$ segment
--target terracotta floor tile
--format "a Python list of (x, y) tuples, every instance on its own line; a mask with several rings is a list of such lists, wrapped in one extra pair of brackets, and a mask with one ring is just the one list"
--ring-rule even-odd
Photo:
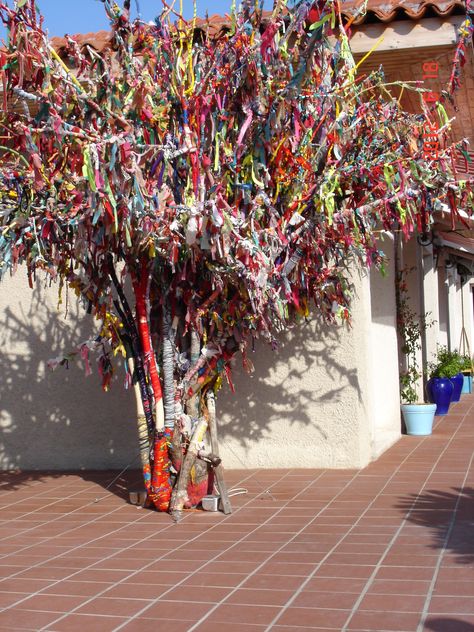
[(268, 625), (275, 617), (280, 612), (280, 608), (271, 606), (254, 606), (250, 605), (243, 607), (237, 604), (222, 604), (215, 609), (205, 620), (214, 623), (218, 622), (224, 624), (230, 623), (237, 624), (247, 624)]
[(439, 580), (435, 583), (434, 595), (438, 596), (441, 595), (462, 596), (471, 597), (474, 601), (474, 581)]
[(58, 617), (58, 613), (52, 612), (38, 612), (30, 610), (24, 610), (16, 608), (0, 612), (0, 625), (6, 628), (10, 628), (10, 632), (26, 629), (30, 630), (32, 629), (37, 631), (40, 627), (46, 626)]
[(432, 567), (436, 566), (438, 560), (438, 556), (424, 555), (396, 554), (389, 553), (383, 560), (383, 566), (424, 567)]
[(91, 597), (99, 593), (108, 588), (112, 584), (104, 582), (80, 582), (67, 580), (56, 583), (42, 590), (42, 594), (49, 595), (61, 595), (78, 596)]
[(9, 607), (28, 596), (28, 594), (26, 593), (4, 592), (0, 592), (0, 609)]
[(271, 561), (261, 567), (258, 572), (262, 574), (277, 575), (290, 575), (304, 577), (309, 576), (315, 569), (317, 567), (317, 563), (311, 564), (287, 562), (279, 562)]
[[(188, 632), (188, 631), (194, 623), (174, 620), (137, 618), (128, 623), (122, 628), (123, 632), (162, 632), (166, 631), (179, 632)], [(78, 632), (83, 632), (83, 630), (78, 630)], [(97, 632), (101, 632), (99, 629)]]
[(221, 621), (215, 622), (207, 620), (196, 628), (196, 632), (265, 632), (267, 626), (263, 625), (232, 623), (226, 622), (224, 627)]
[(426, 597), (426, 595), (405, 595), (383, 594), (376, 594), (372, 593), (365, 596), (359, 607), (359, 611), (363, 611), (367, 610), (385, 612), (385, 611), (394, 612), (422, 612)]
[(304, 578), (297, 576), (269, 575), (264, 575), (258, 573), (247, 579), (241, 588), (262, 589), (289, 590), (295, 590), (299, 588), (304, 580)]
[(376, 579), (388, 579), (392, 580), (396, 579), (408, 581), (415, 580), (431, 580), (433, 575), (434, 569), (428, 566), (424, 567), (408, 567), (386, 566), (381, 566), (376, 575)]
[(296, 598), (291, 605), (295, 607), (341, 609), (351, 609), (360, 595), (353, 593), (327, 592), (302, 591)]
[(441, 567), (439, 571), (438, 577), (438, 581), (452, 581), (450, 580), (459, 581), (470, 581), (474, 582), (474, 570), (473, 566), (467, 567), (459, 565), (455, 567)]
[(430, 581), (416, 580), (407, 580), (400, 579), (396, 580), (384, 579), (375, 579), (371, 585), (369, 590), (369, 594), (381, 594), (404, 595), (426, 595), (430, 586)]
[(203, 603), (183, 601), (179, 602), (163, 600), (159, 600), (148, 608), (144, 613), (140, 614), (140, 618), (157, 619), (169, 619), (181, 621), (191, 621), (195, 622), (210, 611), (213, 607), (213, 603)]
[(325, 627), (301, 626), (292, 626), (286, 625), (282, 626), (278, 625), (274, 625), (272, 628), (272, 632), (331, 632), (340, 631), (340, 627), (338, 626), (330, 628)]
[(103, 615), (109, 616), (130, 617), (135, 615), (152, 602), (149, 600), (140, 599), (112, 598), (98, 597), (87, 603), (74, 612), (80, 614)]
[(441, 614), (474, 614), (474, 599), (472, 596), (468, 597), (464, 596), (433, 596), (430, 603), (429, 608), (430, 613)]
[(286, 604), (289, 599), (293, 596), (294, 592), (290, 590), (264, 589), (246, 589), (242, 588), (232, 593), (226, 601), (226, 604), (241, 604), (269, 606), (282, 606)]
[(203, 571), (191, 576), (183, 582), (182, 586), (201, 586), (230, 587), (234, 587), (244, 581), (247, 576), (246, 574), (236, 573), (228, 574), (230, 573), (215, 573)]
[(375, 566), (361, 566), (353, 565), (331, 564), (324, 563), (318, 570), (315, 577), (352, 578), (366, 578), (370, 577), (374, 570)]
[(354, 614), (347, 628), (349, 630), (365, 630), (377, 632), (385, 631), (390, 632), (416, 632), (420, 619), (420, 614), (410, 613), (391, 612), (385, 611), (382, 616), (380, 612), (359, 611)]
[(312, 608), (299, 608), (291, 607), (286, 609), (276, 623), (280, 625), (296, 626), (336, 628), (340, 629), (348, 618), (350, 610)]
[(87, 615), (71, 614), (56, 623), (51, 624), (48, 628), (48, 632), (112, 632), (120, 625), (124, 623), (127, 619), (116, 617), (110, 617), (94, 615)]
[(349, 593), (355, 593), (359, 594), (366, 584), (367, 579), (361, 578), (343, 578), (321, 577), (316, 574), (305, 586), (305, 591), (318, 591), (340, 593), (340, 594)]
[(87, 598), (80, 596), (60, 596), (48, 594), (39, 594), (30, 597), (23, 601), (18, 607), (24, 610), (33, 610), (64, 613), (76, 607), (83, 602)]
[(176, 601), (181, 602), (183, 601), (196, 602), (217, 603), (229, 595), (233, 588), (227, 587), (226, 588), (210, 586), (204, 588), (193, 586), (179, 586), (170, 590), (169, 588), (162, 598), (168, 601)]

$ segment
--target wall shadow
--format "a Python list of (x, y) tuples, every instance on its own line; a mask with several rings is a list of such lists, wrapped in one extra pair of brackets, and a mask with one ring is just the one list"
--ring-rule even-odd
[[(414, 524), (424, 527), (432, 532), (433, 540), (430, 548), (439, 549), (446, 547), (446, 551), (452, 553), (459, 564), (472, 564), (474, 560), (474, 539), (472, 533), (474, 521), (474, 488), (468, 487), (463, 489), (454, 487), (452, 492), (429, 490), (418, 496), (414, 494), (403, 499), (396, 507), (404, 514), (408, 514), (408, 520)], [(455, 510), (455, 521), (447, 542), (445, 542), (449, 527)]]
[[(61, 484), (67, 486), (67, 479), (73, 482), (78, 478), (88, 483), (93, 483), (102, 489), (97, 491), (98, 498), (102, 499), (105, 491), (115, 495), (124, 500), (129, 501), (129, 489), (141, 489), (143, 485), (143, 478), (141, 470), (131, 469), (125, 472), (118, 470), (89, 470), (79, 471), (75, 470), (7, 471), (0, 472), (0, 493), (12, 492), (26, 486), (30, 486), (33, 494), (41, 494), (42, 489), (41, 483), (48, 484), (53, 480), (61, 481)], [(3, 503), (8, 504), (8, 499), (4, 498)]]
[(332, 416), (341, 403), (345, 401), (349, 390), (357, 401), (362, 402), (362, 393), (358, 371), (354, 366), (354, 358), (345, 356), (340, 334), (350, 337), (346, 325), (328, 325), (313, 315), (311, 321), (302, 321), (288, 331), (277, 336), (278, 348), (273, 350), (270, 345), (262, 341), (255, 344), (255, 353), (249, 352), (248, 357), (255, 366), (255, 371), (249, 375), (242, 367), (242, 358), (238, 356), (232, 378), (235, 388), (235, 394), (225, 385), (218, 398), (219, 432), (223, 439), (234, 438), (243, 446), (263, 440), (267, 435), (273, 422), (286, 418), (289, 427), (301, 425), (306, 426), (310, 425), (326, 440), (327, 435), (324, 425), (315, 421), (314, 414), (315, 407), (332, 406)]
[[(92, 375), (86, 379), (81, 361), (71, 361), (68, 369), (60, 367), (53, 372), (47, 367), (48, 360), (72, 351), (78, 344), (91, 337), (93, 322), (75, 302), (71, 304), (68, 317), (56, 310), (57, 294), (39, 285), (29, 295), (14, 282), (8, 279), (2, 283), (3, 307), (0, 311), (0, 468), (4, 470), (40, 470), (48, 476), (59, 476), (66, 471), (121, 469), (129, 464), (135, 468), (139, 466), (135, 405), (133, 392), (126, 392), (122, 387), (123, 371), (117, 362), (117, 377), (110, 392), (103, 394), (94, 358), (91, 354)], [(3, 474), (1, 489), (7, 489), (36, 480), (40, 473)], [(97, 478), (110, 481), (113, 477), (108, 473)]]

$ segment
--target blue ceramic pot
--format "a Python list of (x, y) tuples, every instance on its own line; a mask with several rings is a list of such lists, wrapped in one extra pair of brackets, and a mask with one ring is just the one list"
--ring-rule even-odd
[(436, 404), (436, 410), (435, 415), (444, 415), (448, 412), (454, 387), (452, 381), (448, 378), (440, 378), (432, 377), (427, 384), (427, 388), (430, 401)]
[(461, 393), (463, 386), (464, 381), (464, 377), (462, 373), (458, 373), (455, 377), (450, 378), (452, 382), (454, 387), (453, 392), (451, 398), (451, 402), (460, 402)]
[(402, 404), (401, 408), (407, 432), (408, 435), (419, 436), (430, 435), (432, 432), (433, 421), (436, 408), (436, 404)]
[(468, 394), (472, 392), (472, 376), (470, 375), (464, 375), (463, 378), (463, 383), (462, 394)]

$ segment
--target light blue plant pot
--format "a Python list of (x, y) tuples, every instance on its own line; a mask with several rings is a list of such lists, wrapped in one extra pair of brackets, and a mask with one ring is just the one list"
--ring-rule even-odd
[(432, 434), (433, 421), (436, 409), (436, 404), (402, 404), (401, 408), (407, 432), (408, 435), (417, 436), (424, 436)]
[(472, 376), (470, 375), (464, 375), (464, 380), (462, 389), (461, 393), (463, 394), (467, 394), (472, 393)]

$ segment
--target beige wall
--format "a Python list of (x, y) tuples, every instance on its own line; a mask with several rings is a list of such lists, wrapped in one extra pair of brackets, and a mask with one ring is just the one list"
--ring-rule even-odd
[(399, 365), (396, 323), (395, 272), (394, 255), (394, 245), (392, 236), (387, 236), (379, 242), (379, 246), (389, 259), (386, 268), (385, 278), (376, 270), (371, 271), (370, 284), (370, 293), (371, 313), (369, 337), (370, 348), (369, 369), (369, 389), (371, 406), (369, 416), (372, 428), (371, 437), (371, 446), (372, 458), (376, 458), (399, 438), (401, 425), (400, 413)]
[(381, 279), (377, 272), (372, 279), (374, 292), (372, 302), (369, 277), (355, 277), (358, 298), (353, 305), (353, 326), (326, 327), (314, 321), (290, 333), (282, 342), (276, 354), (263, 347), (258, 348), (254, 360), (256, 371), (251, 378), (238, 369), (235, 378), (237, 394), (233, 396), (227, 392), (222, 394), (218, 401), (223, 454), (226, 464), (232, 467), (283, 467), (288, 466), (338, 468), (363, 467), (399, 438), (401, 429), (398, 383), (398, 361), (394, 317), (394, 303), (393, 269), (389, 268), (389, 279)]
[[(392, 279), (382, 279), (374, 275), (372, 298), (369, 277), (355, 279), (359, 299), (355, 301), (353, 327), (327, 327), (314, 320), (295, 329), (282, 339), (279, 350), (275, 352), (262, 343), (251, 357), (257, 370), (249, 377), (237, 366), (234, 371), (235, 395), (225, 386), (217, 399), (223, 457), (226, 467), (324, 467), (337, 468), (362, 467), (400, 436), (396, 347), (393, 328), (394, 300)], [(78, 308), (73, 305), (67, 318), (57, 310), (57, 289), (29, 291), (21, 271), (12, 279), (6, 279), (0, 287), (0, 421), (2, 428), (0, 468), (63, 469), (125, 467), (130, 461), (138, 465), (133, 394), (122, 389), (123, 374), (119, 367), (117, 382), (111, 392), (103, 394), (96, 374), (86, 378), (81, 366), (71, 363), (69, 371), (61, 368), (52, 373), (46, 367), (47, 360), (71, 349), (89, 336), (90, 319), (80, 310), (79, 326), (74, 324)]]
[(96, 373), (86, 379), (82, 366), (72, 362), (68, 371), (61, 367), (52, 373), (46, 366), (47, 360), (70, 350), (89, 337), (88, 318), (82, 309), (75, 325), (78, 309), (73, 301), (68, 318), (57, 310), (57, 288), (29, 290), (24, 273), (20, 270), (13, 279), (7, 277), (0, 285), (0, 468), (52, 469), (107, 468), (125, 465), (133, 459), (138, 451), (135, 430), (135, 419), (133, 394), (124, 392), (119, 383), (110, 393), (103, 393)]

